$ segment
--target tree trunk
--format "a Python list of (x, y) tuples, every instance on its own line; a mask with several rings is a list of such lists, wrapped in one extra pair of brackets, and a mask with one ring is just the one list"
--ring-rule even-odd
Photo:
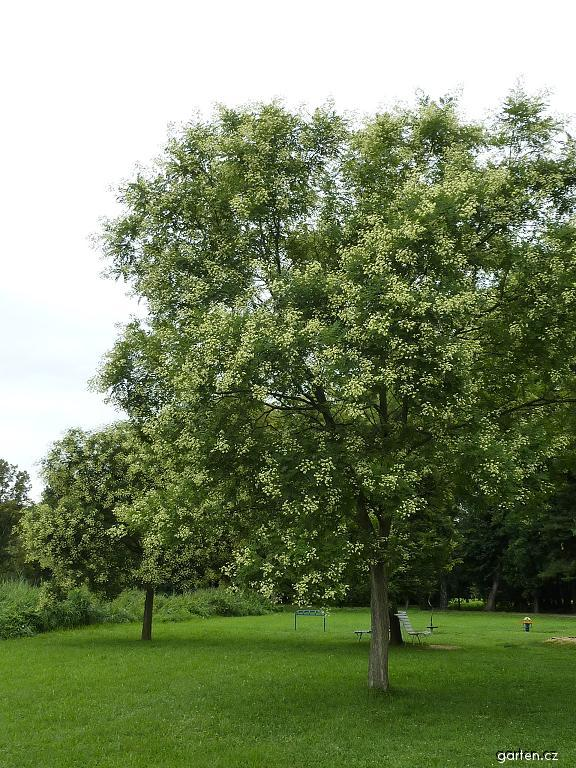
[(533, 602), (532, 609), (534, 613), (539, 613), (539, 593), (537, 589), (535, 589), (533, 595)]
[(562, 584), (561, 592), (562, 596), (562, 613), (568, 613), (570, 609), (570, 598), (567, 587), (567, 584)]
[(494, 574), (492, 586), (489, 593), (485, 607), (485, 611), (494, 611), (496, 604), (496, 597), (499, 586), (500, 573), (498, 568)]
[(404, 643), (402, 636), (400, 623), (399, 618), (395, 615), (395, 611), (393, 607), (389, 609), (390, 642), (390, 646), (398, 646)]
[(448, 595), (448, 588), (446, 579), (442, 577), (440, 584), (440, 589), (439, 610), (446, 610), (448, 607), (449, 598)]
[(371, 638), (369, 658), (368, 683), (369, 688), (386, 691), (389, 687), (388, 666), (388, 657), (390, 626), (388, 608), (388, 588), (387, 577), (384, 563), (380, 561), (371, 565), (370, 569), (371, 591)]
[(152, 640), (152, 617), (153, 613), (154, 591), (154, 587), (147, 586), (146, 589), (144, 609), (142, 631), (141, 640)]

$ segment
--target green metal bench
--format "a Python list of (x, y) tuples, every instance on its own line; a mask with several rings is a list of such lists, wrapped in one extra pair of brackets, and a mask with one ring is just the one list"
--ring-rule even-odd
[(294, 629), (297, 630), (297, 616), (306, 616), (323, 617), (323, 628), (326, 632), (326, 620), (327, 612), (323, 609), (299, 609), (294, 612)]

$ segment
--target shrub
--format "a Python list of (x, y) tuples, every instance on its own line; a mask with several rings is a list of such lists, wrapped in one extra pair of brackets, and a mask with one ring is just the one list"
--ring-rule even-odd
[(105, 615), (105, 606), (101, 600), (89, 592), (86, 587), (71, 589), (63, 599), (54, 598), (48, 591), (45, 598), (40, 600), (37, 613), (39, 620), (38, 631), (46, 631), (62, 628), (69, 628), (103, 622)]
[[(23, 581), (0, 582), (0, 639), (29, 636), (40, 632), (106, 622), (117, 623), (142, 621), (144, 593), (138, 590), (127, 590), (112, 600), (105, 600), (89, 592), (86, 587), (76, 588), (61, 596), (52, 591), (49, 585), (34, 587)], [(160, 621), (184, 621), (193, 617), (262, 615), (274, 611), (274, 606), (257, 593), (239, 592), (221, 587), (171, 596), (158, 594), (155, 599), (155, 616)]]
[(135, 622), (142, 618), (144, 595), (140, 590), (134, 589), (124, 591), (115, 598), (107, 602), (106, 609), (105, 622), (114, 623)]
[(456, 609), (468, 611), (479, 611), (483, 610), (485, 606), (485, 601), (478, 599), (460, 599), (460, 606), (458, 603), (458, 599), (454, 598), (449, 601), (448, 608), (451, 609)]
[(4, 639), (13, 637), (28, 636), (41, 632), (59, 628), (73, 627), (96, 623), (103, 620), (104, 610), (102, 602), (85, 588), (72, 589), (64, 598), (59, 598), (50, 591), (49, 587), (34, 587), (22, 581), (0, 583), (0, 638)]
[(0, 583), (0, 638), (27, 636), (34, 634), (37, 627), (37, 608), (39, 600), (39, 590), (22, 581), (5, 581)]
[(168, 597), (162, 606), (158, 606), (156, 615), (159, 621), (181, 621), (189, 619), (191, 616), (208, 617), (217, 615), (222, 616), (234, 616), (261, 615), (271, 613), (274, 609), (271, 603), (257, 593), (237, 592), (227, 588), (220, 587), (211, 589), (201, 589), (194, 592)]

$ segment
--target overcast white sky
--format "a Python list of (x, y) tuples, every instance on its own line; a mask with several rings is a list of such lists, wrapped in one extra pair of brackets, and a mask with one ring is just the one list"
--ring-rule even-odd
[(0, 14), (0, 65), (2, 74), (0, 136), (2, 182), (0, 188), (0, 456), (32, 473), (36, 498), (41, 490), (36, 464), (51, 442), (72, 426), (97, 427), (119, 417), (86, 384), (117, 334), (115, 324), (125, 322), (135, 307), (121, 287), (99, 277), (104, 265), (87, 241), (102, 216), (114, 213), (114, 186), (131, 174), (137, 162), (147, 163), (161, 151), (169, 123), (184, 121), (197, 110), (208, 113), (215, 102), (234, 104), (283, 96), (288, 104), (318, 104), (333, 96), (339, 109), (369, 112), (396, 100), (410, 100), (418, 88), (434, 96), (462, 88), (464, 108), (476, 117), (494, 108), (520, 77), (530, 90), (551, 87), (553, 107), (566, 114), (576, 114), (573, 35), (576, 12), (570, 0), (486, 0), (476, 3), (463, 0), (414, 0), (403, 3), (371, 0), (290, 0), (215, 0), (211, 2), (124, 0), (22, 0), (2, 3)]

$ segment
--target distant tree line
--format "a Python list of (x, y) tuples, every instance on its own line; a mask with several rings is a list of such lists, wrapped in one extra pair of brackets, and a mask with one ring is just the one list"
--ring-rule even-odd
[(479, 597), (486, 601), (486, 610), (502, 609), (559, 612), (576, 612), (576, 474), (569, 467), (574, 467), (574, 457), (570, 454), (570, 459), (561, 461), (550, 471), (545, 493), (540, 492), (533, 500), (504, 515), (494, 510), (469, 507), (461, 510), (458, 528), (458, 544), (455, 549), (455, 563), (437, 597), (444, 605), (449, 597)]
[(30, 488), (30, 479), (28, 473), (5, 460), (0, 458), (0, 578), (24, 578), (31, 581), (38, 579), (42, 575), (27, 560), (27, 554), (25, 550), (21, 533), (20, 524), (24, 511), (32, 506), (29, 496)]

